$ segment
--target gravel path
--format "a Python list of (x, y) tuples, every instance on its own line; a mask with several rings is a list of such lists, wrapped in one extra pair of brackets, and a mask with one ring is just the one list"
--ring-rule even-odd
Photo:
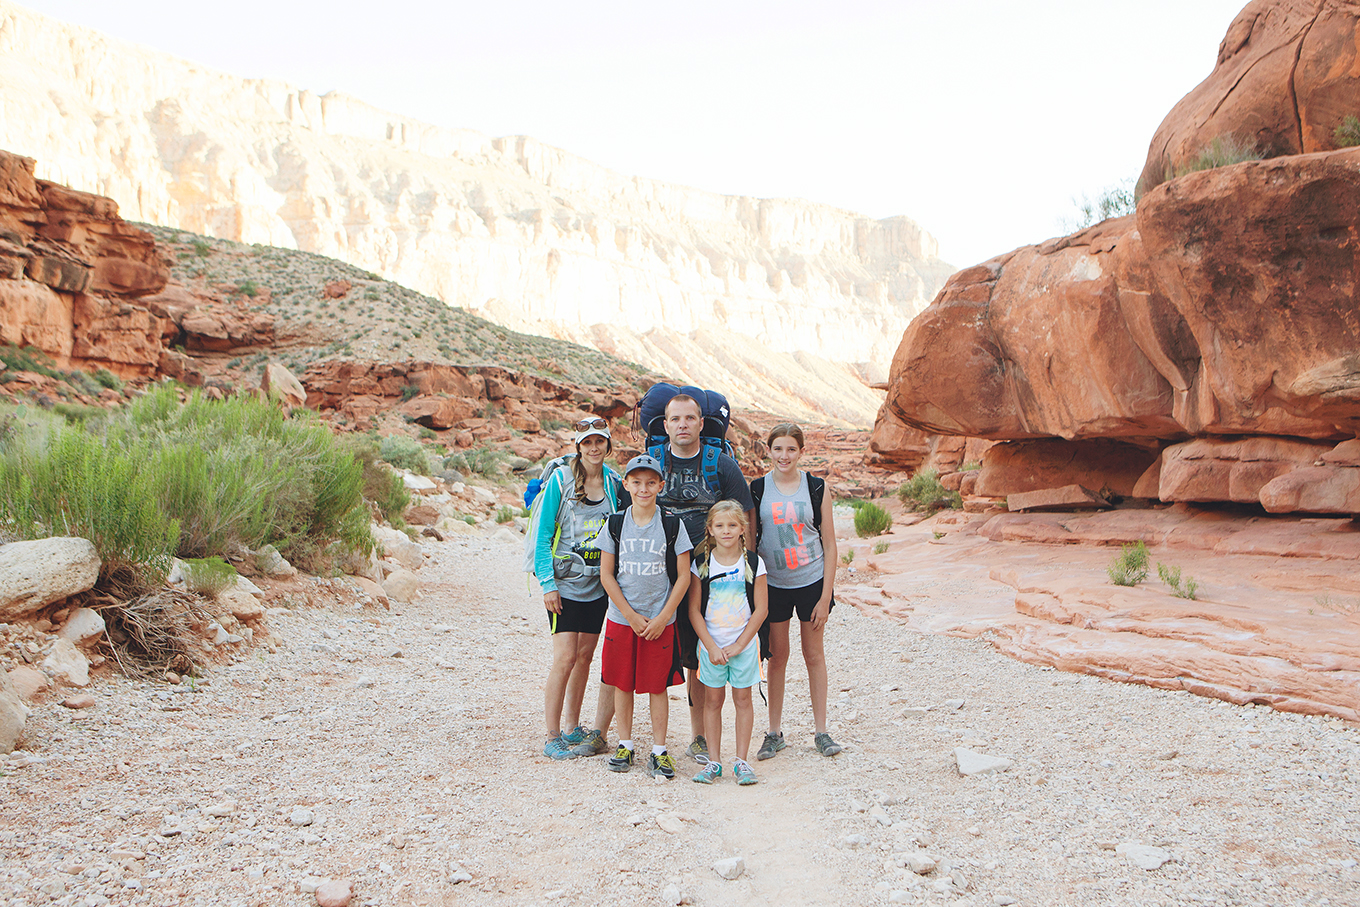
[[(430, 545), (421, 602), (395, 610), (307, 608), (271, 616), (270, 627), (287, 642), (274, 654), (257, 647), (195, 689), (109, 679), (95, 684), (96, 707), (72, 712), (51, 701), (34, 709), (24, 749), (0, 764), (0, 901), (7, 904), (308, 905), (320, 880), (351, 879), (356, 905), (623, 904), (788, 905), (884, 903), (978, 905), (1360, 905), (1360, 751), (1354, 726), (1035, 668), (1003, 657), (982, 641), (922, 635), (842, 606), (834, 612), (828, 636), (832, 696), (831, 731), (848, 749), (833, 760), (815, 754), (797, 646), (790, 670), (788, 749), (757, 766), (758, 786), (694, 785), (688, 759), (674, 782), (605, 771), (603, 758), (555, 763), (541, 756), (541, 688), (550, 649), (540, 599), (526, 590), (518, 546), (473, 538)], [(963, 778), (955, 767), (956, 746), (1012, 760), (1010, 770)], [(673, 696), (671, 748), (681, 750), (688, 724), (682, 702)], [(746, 872), (732, 882), (718, 877), (713, 864), (739, 854)], [(650, 738), (645, 706), (637, 709), (639, 750)], [(938, 865), (923, 875), (904, 866), (928, 859)], [(989, 582), (981, 574), (970, 581), (980, 595)]]

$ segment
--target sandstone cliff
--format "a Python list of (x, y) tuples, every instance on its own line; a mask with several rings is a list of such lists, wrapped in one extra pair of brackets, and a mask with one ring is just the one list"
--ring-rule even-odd
[(317, 95), (279, 82), (239, 79), (42, 17), (0, 0), (0, 146), (40, 159), (44, 176), (118, 199), (125, 216), (226, 238), (303, 249), (348, 261), (517, 329), (586, 343), (668, 374), (721, 386), (740, 404), (784, 408), (790, 400), (848, 422), (869, 423), (881, 398), (861, 382), (889, 360), (897, 337), (953, 270), (938, 258), (935, 240), (906, 217), (874, 220), (811, 202), (723, 196), (613, 172), (527, 137), (498, 138), (419, 123), (335, 94)]

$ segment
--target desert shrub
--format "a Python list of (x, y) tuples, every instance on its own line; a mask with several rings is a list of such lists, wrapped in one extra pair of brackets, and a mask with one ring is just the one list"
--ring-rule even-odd
[(401, 389), (401, 398), (402, 402), (406, 402), (419, 395), (420, 389), (418, 385), (414, 384), (406, 384)]
[(1073, 199), (1078, 211), (1076, 219), (1063, 225), (1073, 233), (1105, 220), (1134, 213), (1136, 209), (1135, 187), (1132, 180), (1126, 180), (1117, 185), (1105, 188), (1094, 200), (1083, 194), (1080, 200)]
[(180, 532), (178, 521), (160, 507), (156, 474), (146, 466), (140, 451), (105, 446), (100, 439), (78, 428), (26, 423), (0, 438), (0, 524), (13, 536), (30, 540), (54, 535), (82, 537), (93, 543), (101, 559), (101, 578), (129, 572), (147, 585), (162, 582), (169, 569)]
[(236, 288), (238, 293), (253, 298), (257, 296), (259, 292), (259, 286), (253, 279), (247, 279), (239, 283)]
[(1191, 577), (1187, 575), (1182, 578), (1182, 569), (1178, 566), (1172, 567), (1158, 562), (1157, 568), (1159, 579), (1172, 588), (1174, 596), (1191, 600), (1195, 600), (1197, 596), (1198, 583)]
[(349, 441), (349, 449), (361, 465), (362, 475), (362, 495), (365, 500), (372, 502), (384, 519), (396, 528), (403, 523), (402, 517), (411, 502), (411, 495), (401, 476), (382, 464), (379, 457), (379, 446), (368, 439), (361, 438)]
[(1203, 147), (1197, 155), (1177, 169), (1174, 175), (1178, 177), (1195, 172), (1213, 169), (1247, 161), (1261, 160), (1263, 155), (1252, 141), (1240, 139), (1234, 135), (1217, 136)]
[(382, 438), (379, 447), (381, 459), (394, 466), (421, 475), (428, 475), (431, 470), (428, 456), (423, 446), (414, 439), (395, 435)]
[(880, 535), (892, 526), (892, 518), (889, 513), (877, 504), (870, 502), (865, 502), (863, 506), (856, 509), (854, 520), (857, 536), (862, 537), (870, 537)]
[(946, 489), (939, 481), (937, 470), (922, 470), (901, 486), (897, 494), (904, 505), (914, 512), (932, 512), (945, 509), (957, 509), (962, 507), (962, 499), (958, 492)]
[(104, 368), (100, 368), (92, 375), (95, 382), (103, 388), (121, 392), (124, 387), (124, 382), (116, 375)]
[(362, 496), (363, 469), (350, 452), (343, 449), (329, 429), (303, 410), (290, 417), (268, 402), (245, 396), (215, 402), (195, 393), (181, 406), (176, 390), (164, 386), (136, 400), (126, 411), (126, 419), (109, 427), (106, 438), (111, 445), (140, 450), (148, 472), (155, 477), (163, 508), (181, 523), (180, 556), (205, 557), (274, 543), (290, 560), (333, 543), (365, 553), (373, 548)]
[(882, 554), (887, 552), (889, 548), (889, 543), (885, 541), (881, 541), (874, 544), (872, 550), (874, 554)]
[(502, 505), (496, 510), (495, 519), (498, 524), (503, 524), (511, 522), (516, 517), (516, 511), (507, 505)]
[(967, 461), (962, 464), (959, 471), (962, 472), (967, 472), (980, 471), (982, 465), (980, 461)]
[(853, 548), (848, 548), (840, 557), (840, 562), (844, 565), (849, 566), (853, 561), (855, 556), (855, 552)]
[(1120, 554), (1114, 557), (1106, 570), (1112, 584), (1123, 586), (1133, 586), (1145, 580), (1148, 574), (1148, 566), (1149, 556), (1145, 543), (1141, 540), (1133, 544), (1122, 546)]
[(443, 465), (445, 470), (457, 470), (465, 475), (474, 473), (489, 478), (496, 478), (503, 474), (509, 455), (506, 451), (485, 447), (471, 449), (452, 454), (445, 458)]
[(236, 583), (237, 575), (235, 568), (220, 557), (210, 557), (197, 559), (190, 558), (182, 561), (182, 568), (187, 588), (191, 591), (214, 599)]
[(1334, 138), (1338, 148), (1352, 147), (1360, 144), (1360, 117), (1353, 115), (1348, 115), (1343, 120), (1341, 124), (1337, 126), (1334, 132)]

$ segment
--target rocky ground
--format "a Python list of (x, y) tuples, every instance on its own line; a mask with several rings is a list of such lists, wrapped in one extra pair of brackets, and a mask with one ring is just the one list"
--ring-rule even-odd
[[(1008, 659), (982, 640), (928, 635), (844, 605), (835, 611), (828, 637), (832, 688), (831, 730), (848, 748), (832, 760), (813, 752), (805, 683), (791, 665), (789, 749), (757, 767), (761, 783), (746, 789), (607, 772), (602, 758), (555, 763), (541, 756), (541, 687), (549, 652), (540, 599), (526, 590), (515, 543), (469, 536), (429, 543), (420, 601), (388, 610), (335, 597), (327, 580), (267, 616), (276, 647), (244, 649), (206, 681), (172, 686), (105, 676), (92, 685), (93, 707), (65, 709), (61, 692), (35, 704), (22, 747), (0, 765), (0, 901), (16, 905), (307, 905), (323, 880), (349, 880), (356, 905), (613, 903), (779, 904), (884, 903), (978, 905), (1340, 905), (1360, 903), (1360, 798), (1355, 783), (1360, 754), (1354, 725), (1048, 670)], [(922, 599), (995, 598), (998, 587), (980, 569), (922, 586)], [(961, 776), (955, 748), (1009, 760), (1009, 770)], [(684, 702), (672, 697), (672, 749), (684, 747)], [(729, 882), (713, 867), (739, 855), (745, 870)], [(650, 738), (644, 708), (634, 738)]]

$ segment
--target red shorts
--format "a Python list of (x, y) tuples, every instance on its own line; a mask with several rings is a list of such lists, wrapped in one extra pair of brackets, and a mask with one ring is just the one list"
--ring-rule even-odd
[(629, 625), (606, 620), (601, 658), (601, 682), (627, 692), (642, 693), (665, 693), (668, 687), (682, 684), (684, 680), (680, 667), (680, 654), (675, 625), (671, 624), (657, 639), (648, 641), (636, 634)]

